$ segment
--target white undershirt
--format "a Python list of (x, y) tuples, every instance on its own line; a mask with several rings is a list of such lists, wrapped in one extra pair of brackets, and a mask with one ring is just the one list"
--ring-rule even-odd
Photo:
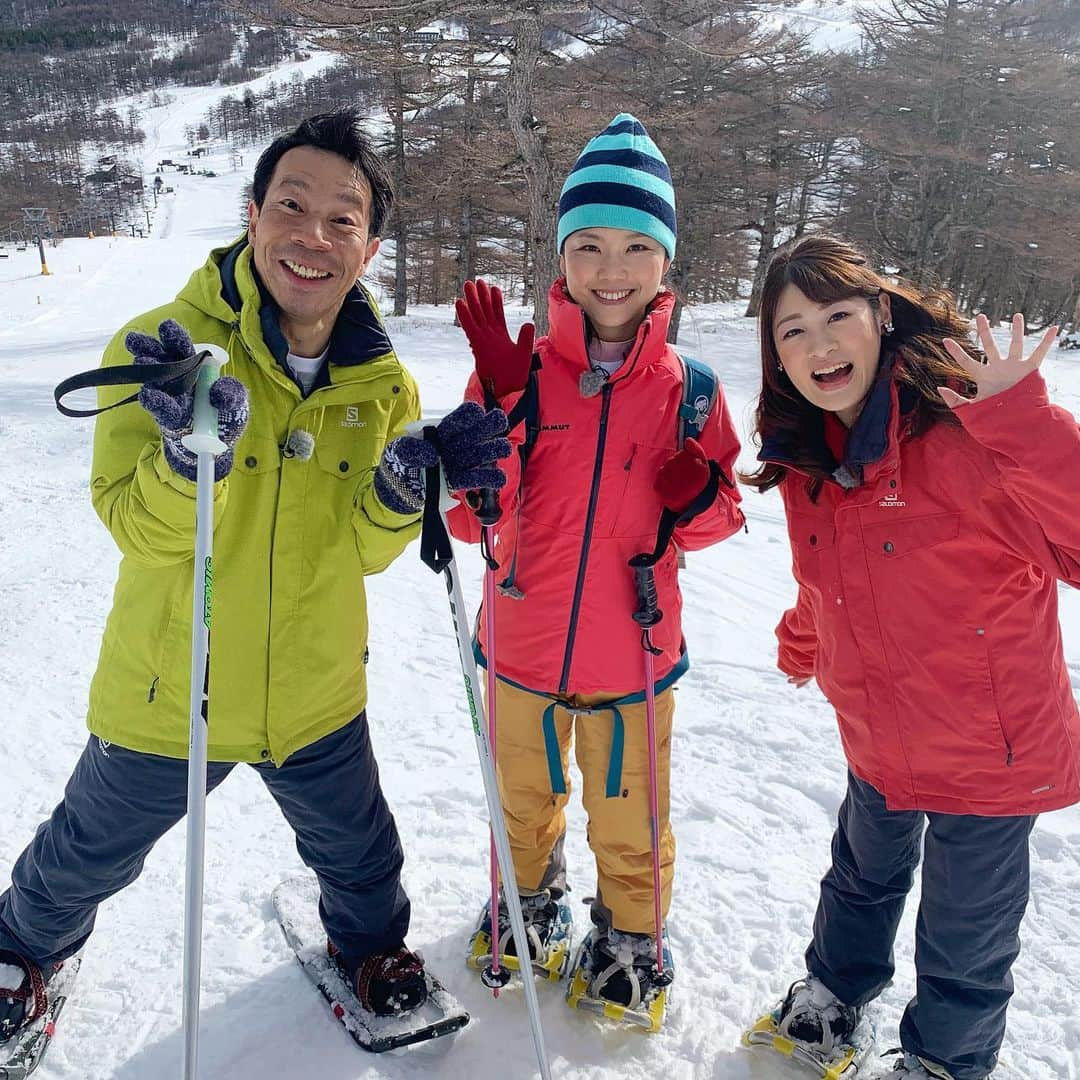
[(287, 365), (300, 385), (305, 395), (310, 392), (329, 351), (329, 344), (319, 356), (312, 358), (300, 356), (290, 351), (287, 356)]
[(611, 376), (620, 368), (625, 361), (634, 343), (634, 339), (620, 342), (613, 342), (603, 341), (595, 337), (589, 342), (588, 350), (591, 366), (595, 369), (601, 369)]

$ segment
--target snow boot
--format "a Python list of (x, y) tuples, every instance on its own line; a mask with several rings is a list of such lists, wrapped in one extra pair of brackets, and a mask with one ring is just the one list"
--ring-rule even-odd
[(328, 941), (328, 953), (344, 971), (362, 1007), (377, 1016), (399, 1015), (419, 1007), (426, 1001), (428, 994), (422, 957), (406, 948), (404, 944), (364, 958), (352, 971), (342, 962), (340, 951)]
[(0, 1045), (8, 1043), (20, 1029), (40, 1018), (47, 1008), (49, 982), (63, 967), (62, 963), (53, 964), (46, 972), (31, 961), (17, 953), (7, 950), (0, 950)]
[[(529, 947), (529, 958), (535, 972), (555, 981), (564, 975), (569, 963), (572, 931), (572, 914), (563, 896), (555, 897), (547, 888), (533, 893), (518, 893)], [(485, 906), (470, 943), (469, 966), (481, 971), (492, 960), (490, 902)], [(505, 899), (500, 899), (498, 915), (498, 939), (499, 953), (509, 971), (521, 970)]]
[(942, 1066), (923, 1058), (905, 1052), (901, 1049), (894, 1049), (882, 1056), (900, 1055), (900, 1059), (895, 1063), (892, 1069), (885, 1074), (888, 1080), (953, 1080), (951, 1074)]
[(844, 1005), (819, 979), (809, 974), (792, 984), (780, 1007), (776, 1025), (779, 1034), (813, 1051), (828, 1056), (838, 1047), (850, 1042), (861, 1018), (862, 1008)]
[(664, 1020), (669, 990), (674, 977), (674, 967), (665, 932), (663, 941), (664, 971), (657, 972), (654, 938), (649, 935), (593, 928), (582, 943), (567, 992), (567, 1001), (571, 1007), (592, 1012), (611, 1020), (656, 1032), (660, 1030)]
[[(592, 964), (589, 992), (591, 996), (627, 1008), (635, 1009), (648, 999), (655, 985), (659, 985), (656, 969), (655, 941), (651, 935), (627, 933), (610, 929), (605, 936), (594, 930), (596, 937), (593, 943)], [(667, 969), (662, 979), (665, 987), (671, 982)]]

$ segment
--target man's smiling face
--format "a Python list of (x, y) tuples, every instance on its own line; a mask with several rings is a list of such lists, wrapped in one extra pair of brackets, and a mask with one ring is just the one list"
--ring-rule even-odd
[(379, 239), (368, 235), (372, 196), (369, 182), (351, 162), (336, 154), (304, 145), (287, 151), (276, 165), (261, 208), (250, 202), (248, 233), (259, 275), (281, 310), (280, 327), (291, 346), (312, 347), (312, 342), (327, 340), (349, 290), (363, 274), (379, 247)]

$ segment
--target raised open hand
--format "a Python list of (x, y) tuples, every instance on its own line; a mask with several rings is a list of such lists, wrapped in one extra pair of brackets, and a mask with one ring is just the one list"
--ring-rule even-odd
[(943, 400), (953, 409), (992, 397), (1009, 389), (1039, 367), (1056, 337), (1059, 327), (1055, 325), (1048, 328), (1029, 357), (1024, 357), (1024, 338), (1025, 322), (1022, 314), (1018, 313), (1013, 316), (1010, 346), (1006, 357), (1002, 357), (991, 334), (989, 320), (980, 313), (976, 318), (976, 332), (986, 358), (983, 363), (970, 356), (955, 339), (945, 339), (943, 343), (950, 356), (962, 366), (977, 389), (974, 397), (966, 398), (947, 387), (939, 388)]
[(510, 336), (506, 324), (501, 291), (479, 278), (475, 283), (468, 280), (464, 286), (464, 296), (456, 300), (456, 311), (474, 356), (476, 373), (485, 391), (499, 401), (508, 394), (525, 389), (531, 366), (535, 329), (532, 323), (524, 323), (515, 342)]

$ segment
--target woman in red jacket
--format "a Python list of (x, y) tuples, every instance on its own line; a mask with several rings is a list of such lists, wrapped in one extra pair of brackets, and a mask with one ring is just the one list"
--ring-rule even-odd
[(1004, 1032), (1019, 927), (1028, 897), (1028, 838), (1037, 814), (1069, 805), (1080, 799), (1080, 721), (1063, 654), (1056, 599), (1058, 581), (1080, 586), (1080, 430), (1073, 415), (1051, 404), (1038, 368), (1057, 332), (1052, 326), (1025, 359), (1023, 317), (1015, 315), (1008, 355), (1000, 356), (985, 316), (976, 318), (978, 348), (948, 294), (920, 291), (875, 272), (858, 252), (838, 240), (811, 236), (773, 258), (765, 283), (760, 319), (763, 387), (756, 416), (762, 466), (748, 481), (762, 491), (779, 485), (787, 516), (799, 597), (778, 626), (780, 668), (797, 687), (814, 678), (836, 710), (850, 775), (806, 960), (808, 973), (794, 984), (773, 1017), (780, 1034), (823, 1059), (837, 1060), (861, 1045), (863, 1009), (893, 977), (893, 940), (923, 844), (923, 881), (916, 940), (917, 989), (900, 1026), (901, 1056), (890, 1075), (980, 1080), (992, 1074)]
[[(667, 913), (674, 865), (674, 841), (667, 817), (673, 683), (689, 666), (681, 631), (676, 549), (701, 549), (738, 531), (743, 521), (731, 475), (739, 441), (720, 391), (698, 433), (679, 450), (684, 366), (666, 338), (675, 299), (662, 282), (675, 251), (675, 207), (667, 163), (639, 121), (623, 113), (586, 147), (562, 189), (558, 232), (562, 276), (549, 291), (549, 333), (533, 346), (531, 325), (514, 344), (507, 333), (498, 291), (470, 283), (458, 309), (478, 365), (467, 394), (503, 408), (512, 418), (534, 365), (535, 416), (512, 427), (510, 440), (520, 447), (530, 426), (536, 438), (524, 459), (516, 453), (508, 460), (494, 555), (500, 565), (495, 611), (499, 782), (535, 965), (557, 977), (565, 970), (566, 870), (563, 848), (569, 746), (574, 728), (598, 881), (587, 948), (590, 997), (637, 1009), (650, 998), (654, 965), (654, 901), (641, 629), (632, 618), (638, 602), (629, 558), (653, 549), (665, 506), (681, 515), (673, 539), (654, 568), (662, 619), (652, 632), (655, 655), (660, 849), (663, 911)], [(456, 536), (479, 540), (477, 519), (463, 507), (450, 518)], [(490, 921), (482, 921), (473, 948), (490, 951)], [(500, 951), (513, 953), (504, 912), (499, 920)], [(477, 642), (482, 655), (489, 652), (483, 613)]]

